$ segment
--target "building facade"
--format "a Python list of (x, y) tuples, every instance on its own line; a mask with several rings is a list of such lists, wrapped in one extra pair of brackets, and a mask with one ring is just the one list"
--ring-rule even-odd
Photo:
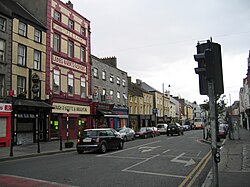
[(92, 93), (91, 97), (93, 104), (93, 109), (92, 113), (93, 121), (93, 127), (97, 128), (100, 127), (107, 127), (118, 128), (128, 126), (128, 109), (127, 105), (128, 87), (127, 73), (117, 68), (117, 60), (115, 57), (105, 58), (99, 58), (92, 55), (91, 78)]

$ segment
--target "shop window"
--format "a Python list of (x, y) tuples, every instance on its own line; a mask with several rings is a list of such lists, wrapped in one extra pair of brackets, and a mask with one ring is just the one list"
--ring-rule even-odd
[(6, 137), (7, 132), (6, 131), (7, 124), (6, 121), (7, 123), (7, 118), (3, 117), (0, 117), (0, 138), (2, 138)]

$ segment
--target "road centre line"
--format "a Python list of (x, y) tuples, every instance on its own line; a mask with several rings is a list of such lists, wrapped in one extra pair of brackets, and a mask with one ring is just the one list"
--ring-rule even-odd
[(95, 157), (100, 157), (105, 156), (103, 157), (110, 155), (112, 155), (118, 153), (127, 151), (133, 149), (144, 146), (149, 145), (156, 143), (161, 142), (161, 140), (157, 140), (159, 141), (156, 141), (144, 144), (132, 147), (121, 150), (119, 150), (114, 152), (108, 153), (102, 155), (98, 155)]
[(179, 187), (183, 187), (187, 182), (193, 175), (200, 166), (204, 161), (204, 160), (208, 159), (206, 160), (210, 160), (207, 158), (209, 158), (211, 154), (211, 149), (207, 154), (207, 156), (206, 154), (204, 158), (203, 156), (203, 158), (196, 166), (190, 173), (183, 181), (179, 186)]

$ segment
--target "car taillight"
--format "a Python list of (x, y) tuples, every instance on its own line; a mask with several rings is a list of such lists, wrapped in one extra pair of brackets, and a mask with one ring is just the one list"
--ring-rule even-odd
[(99, 143), (99, 138), (96, 138), (96, 143)]
[(77, 141), (77, 143), (80, 143), (80, 138), (78, 138)]

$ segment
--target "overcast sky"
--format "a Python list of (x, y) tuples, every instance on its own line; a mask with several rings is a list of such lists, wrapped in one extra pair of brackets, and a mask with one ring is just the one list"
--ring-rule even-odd
[[(224, 87), (226, 98), (229, 104), (239, 99), (239, 90), (243, 85), (243, 80), (246, 76), (247, 70), (247, 60), (250, 48), (250, 0), (212, 0), (208, 1), (198, 0), (103, 0), (70, 0), (74, 5), (74, 9), (86, 18), (91, 22), (91, 53), (99, 58), (115, 56), (117, 59), (118, 68), (127, 72), (132, 77), (132, 81), (139, 79), (162, 92), (164, 83), (165, 90), (169, 90), (172, 95), (179, 96), (188, 100), (191, 102), (196, 101), (200, 104), (209, 97), (199, 95), (199, 85), (198, 76), (193, 70), (198, 66), (192, 55), (196, 54), (196, 46), (198, 41), (212, 38), (214, 42), (221, 44), (223, 65)], [(64, 3), (69, 0), (63, 0)]]

